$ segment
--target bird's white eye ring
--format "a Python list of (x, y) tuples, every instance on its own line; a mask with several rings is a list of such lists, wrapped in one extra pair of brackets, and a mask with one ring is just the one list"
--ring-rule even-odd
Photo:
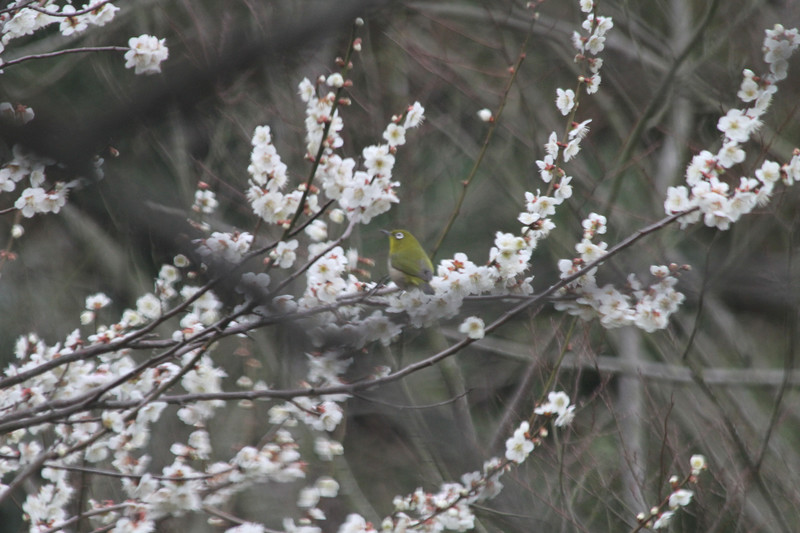
[(404, 236), (402, 232), (396, 232), (394, 235), (395, 238), (399, 240), (404, 238)]

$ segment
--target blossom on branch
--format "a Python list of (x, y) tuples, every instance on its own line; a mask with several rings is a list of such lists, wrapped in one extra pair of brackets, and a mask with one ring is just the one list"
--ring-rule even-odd
[(161, 72), (161, 63), (168, 58), (169, 52), (165, 44), (165, 39), (160, 39), (150, 35), (144, 34), (138, 37), (131, 37), (128, 42), (129, 50), (125, 53), (124, 57), (126, 61), (125, 68), (134, 68), (135, 74), (144, 74), (151, 75)]

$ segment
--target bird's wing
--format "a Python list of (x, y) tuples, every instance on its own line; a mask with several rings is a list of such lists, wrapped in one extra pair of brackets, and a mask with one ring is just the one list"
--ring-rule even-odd
[(391, 257), (391, 267), (400, 271), (409, 276), (420, 278), (426, 281), (430, 281), (433, 276), (432, 270), (425, 259), (418, 259), (417, 261), (404, 257), (400, 257), (401, 254), (393, 254)]
[(423, 261), (421, 258), (419, 262), (420, 264), (420, 272), (419, 277), (426, 281), (432, 280), (433, 274), (430, 261), (426, 257)]

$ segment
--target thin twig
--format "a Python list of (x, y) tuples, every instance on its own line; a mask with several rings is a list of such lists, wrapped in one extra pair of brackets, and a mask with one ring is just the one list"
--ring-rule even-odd
[(128, 47), (114, 46), (100, 46), (96, 47), (86, 47), (61, 50), (39, 54), (35, 54), (18, 58), (13, 60), (8, 61), (2, 64), (3, 69), (26, 61), (50, 58), (69, 54), (99, 52), (125, 52), (131, 49)]

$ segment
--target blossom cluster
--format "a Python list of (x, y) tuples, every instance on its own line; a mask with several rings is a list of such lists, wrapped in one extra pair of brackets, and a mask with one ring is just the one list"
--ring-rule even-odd
[(581, 11), (588, 14), (581, 26), (586, 33), (582, 34), (574, 30), (572, 36), (573, 47), (577, 50), (576, 62), (584, 62), (589, 72), (578, 79), (584, 85), (587, 93), (592, 94), (598, 90), (601, 80), (599, 72), (603, 64), (602, 58), (596, 57), (604, 50), (607, 33), (613, 28), (613, 21), (611, 17), (596, 15), (595, 0), (580, 0)]
[(697, 454), (692, 456), (690, 460), (691, 474), (682, 483), (677, 476), (672, 476), (669, 481), (672, 488), (672, 492), (661, 505), (653, 507), (649, 513), (638, 513), (637, 520), (642, 524), (653, 529), (667, 529), (677, 510), (690, 504), (694, 496), (694, 492), (690, 490), (683, 488), (686, 484), (696, 482), (698, 474), (707, 468), (705, 456)]
[[(254, 213), (266, 222), (272, 224), (286, 221), (292, 218), (302, 196), (302, 191), (298, 189), (288, 194), (281, 193), (288, 181), (287, 167), (282, 161), (272, 141), (270, 126), (260, 126), (255, 129), (251, 143), (253, 147), (248, 173), (250, 174), (250, 186), (247, 192), (247, 198)], [(316, 212), (317, 206), (316, 195), (311, 194), (307, 200), (309, 212)]]
[(212, 449), (208, 432), (204, 429), (198, 429), (191, 433), (186, 443), (177, 442), (172, 444), (169, 451), (176, 457), (171, 464), (163, 467), (159, 476), (145, 472), (150, 457), (145, 457), (119, 465), (121, 471), (127, 475), (122, 482), (122, 486), (131, 503), (122, 510), (109, 507), (107, 501), (91, 501), (98, 526), (112, 524), (116, 532), (152, 531), (158, 519), (167, 516), (180, 516), (189, 512), (199, 511), (203, 506), (222, 506), (235, 494), (257, 483), (271, 482), (286, 483), (305, 478), (305, 470), (295, 441), (288, 431), (278, 430), (271, 440), (259, 448), (248, 446), (241, 448), (229, 461), (210, 462)]
[[(154, 292), (139, 297), (136, 309), (126, 309), (117, 323), (100, 324), (100, 314), (110, 313), (111, 299), (101, 292), (87, 297), (81, 323), (94, 325), (94, 333), (85, 337), (76, 329), (63, 342), (50, 346), (33, 333), (19, 338), (15, 348), (17, 362), (6, 367), (4, 377), (30, 375), (15, 385), (5, 386), (0, 410), (23, 413), (23, 420), (48, 411), (53, 402), (66, 402), (93, 394), (106, 394), (106, 399), (134, 406), (126, 409), (106, 409), (99, 412), (75, 410), (68, 419), (52, 424), (21, 424), (3, 437), (0, 448), (0, 473), (18, 471), (45, 456), (55, 458), (43, 472), (44, 485), (28, 497), (22, 507), (33, 531), (48, 529), (66, 519), (64, 509), (73, 491), (66, 468), (82, 461), (95, 464), (108, 461), (123, 477), (123, 488), (134, 503), (124, 509), (103, 510), (105, 503), (94, 503), (98, 518), (104, 524), (116, 523), (116, 531), (147, 531), (159, 517), (200, 510), (201, 505), (217, 505), (253, 483), (290, 481), (304, 477), (304, 467), (290, 433), (278, 430), (273, 439), (259, 448), (246, 447), (228, 461), (207, 464), (211, 451), (207, 432), (196, 429), (185, 444), (177, 443), (170, 448), (176, 458), (173, 464), (164, 468), (159, 476), (146, 473), (151, 457), (141, 450), (150, 443), (151, 425), (159, 420), (167, 403), (150, 400), (153, 392), (178, 380), (187, 394), (220, 393), (225, 374), (203, 349), (185, 349), (178, 360), (155, 360), (148, 366), (140, 368), (128, 349), (114, 349), (110, 343), (119, 343), (142, 326), (161, 316), (162, 306), (179, 295), (191, 304), (180, 320), (179, 338), (201, 333), (206, 325), (216, 321), (220, 303), (209, 290), (198, 295), (199, 288), (188, 285), (179, 288), (180, 270), (172, 265), (163, 265)], [(190, 427), (201, 428), (224, 402), (219, 400), (189, 402), (177, 410), (177, 417)], [(85, 347), (109, 346), (96, 360), (80, 356)], [(56, 440), (48, 449), (40, 443), (41, 433), (50, 428)], [(174, 263), (185, 267), (186, 259), (179, 255)], [(68, 358), (76, 359), (63, 366), (52, 365)], [(191, 461), (201, 461), (203, 469), (193, 467)], [(52, 370), (41, 370), (49, 364)]]
[[(600, 70), (603, 64), (602, 58), (597, 57), (605, 48), (606, 35), (613, 27), (613, 18), (595, 15), (595, 0), (582, 0), (580, 4), (581, 9), (587, 16), (581, 26), (585, 33), (574, 31), (572, 35), (572, 43), (577, 52), (575, 61), (584, 65), (587, 70), (585, 74), (580, 76), (578, 80), (580, 84), (588, 94), (593, 94), (598, 90), (601, 82)], [(577, 104), (577, 94), (571, 89), (557, 88), (556, 105), (562, 115), (566, 116), (574, 110)]]
[[(532, 236), (536, 239), (545, 238), (555, 226), (550, 217), (555, 214), (556, 208), (572, 195), (572, 179), (563, 168), (562, 164), (568, 162), (579, 153), (581, 141), (588, 135), (590, 120), (579, 122), (570, 121), (564, 138), (560, 139), (555, 131), (551, 132), (545, 145), (546, 154), (543, 159), (536, 161), (542, 181), (550, 186), (551, 194), (546, 194), (526, 192), (526, 211), (519, 215), (518, 220), (524, 225), (523, 234)], [(578, 77), (579, 88), (590, 94), (598, 90), (601, 79), (599, 72), (603, 63), (598, 54), (603, 51), (607, 32), (613, 27), (612, 18), (594, 15), (594, 0), (582, 0), (580, 9), (588, 15), (581, 25), (587, 34), (573, 32), (573, 45), (577, 51), (575, 61), (587, 67), (587, 73)], [(556, 105), (562, 115), (574, 115), (578, 104), (578, 96), (574, 90), (557, 88)]]
[[(46, 482), (38, 492), (30, 494), (22, 507), (34, 530), (47, 529), (66, 519), (64, 508), (73, 493), (66, 470), (57, 468), (83, 460), (93, 464), (109, 460), (116, 471), (124, 475), (122, 485), (131, 503), (122, 510), (105, 502), (92, 502), (92, 512), (100, 524), (113, 524), (117, 532), (150, 530), (159, 517), (199, 511), (203, 505), (223, 505), (231, 496), (255, 483), (293, 481), (305, 477), (305, 467), (290, 431), (279, 429), (271, 440), (259, 448), (246, 446), (228, 461), (209, 463), (212, 451), (205, 423), (224, 402), (220, 400), (193, 401), (179, 408), (177, 418), (195, 429), (185, 443), (176, 442), (169, 449), (177, 458), (158, 475), (147, 473), (151, 456), (137, 453), (150, 441), (150, 425), (159, 419), (167, 403), (146, 400), (153, 391), (178, 378), (187, 394), (220, 393), (225, 372), (216, 366), (209, 355), (198, 349), (186, 351), (177, 362), (163, 362), (140, 371), (127, 349), (104, 353), (98, 363), (78, 359), (65, 367), (40, 374), (6, 390), (0, 409), (44, 411), (52, 401), (63, 401), (96, 391), (111, 383), (120, 381), (107, 391), (111, 400), (142, 403), (130, 410), (103, 410), (99, 419), (87, 411), (74, 413), (69, 422), (56, 424), (54, 431), (58, 438), (59, 462), (43, 472)], [(188, 285), (178, 287), (181, 277), (178, 268), (165, 264), (157, 280), (155, 294), (148, 293), (137, 300), (137, 310), (125, 310), (122, 321), (109, 325), (97, 325), (99, 314), (109, 309), (112, 300), (102, 292), (87, 297), (82, 322), (95, 324), (96, 332), (84, 340), (77, 329), (63, 344), (48, 346), (34, 334), (19, 338), (15, 351), (20, 364), (7, 367), (7, 377), (34, 371), (46, 363), (75, 354), (85, 344), (107, 344), (124, 337), (132, 325), (161, 316), (161, 303), (180, 295), (184, 300), (193, 299), (191, 307), (181, 320), (181, 337), (202, 332), (203, 323), (215, 322), (219, 303), (210, 291), (198, 295), (198, 288)], [(292, 428), (299, 421), (317, 431), (332, 431), (344, 415), (340, 403), (346, 396), (330, 396), (315, 400), (302, 398), (270, 410), (270, 420), (278, 427)], [(17, 429), (3, 440), (0, 472), (18, 471), (46, 452), (36, 437), (46, 426)], [(319, 384), (341, 383), (339, 376), (348, 365), (337, 365), (333, 359), (315, 357), (309, 366), (308, 382)], [(314, 497), (332, 497), (336, 493), (330, 482), (323, 480), (301, 492), (301, 503), (312, 508)], [(342, 453), (340, 444), (318, 437), (315, 449), (323, 460)], [(263, 382), (249, 384), (240, 379), (239, 384), (257, 390), (267, 389)], [(175, 263), (184, 267), (186, 258), (178, 257)], [(310, 509), (318, 520), (322, 511)]]
[(343, 395), (315, 399), (304, 397), (272, 407), (269, 412), (269, 423), (290, 427), (294, 427), (300, 422), (312, 429), (319, 431), (334, 431), (342, 421), (344, 417), (344, 411), (339, 402), (343, 401), (347, 396)]
[[(522, 463), (533, 450), (540, 437), (547, 434), (543, 426), (538, 434), (532, 434), (529, 421), (523, 421), (510, 438), (506, 440), (506, 447), (505, 458), (515, 463)], [(555, 417), (553, 424), (557, 427), (563, 427), (569, 425), (574, 419), (575, 404), (571, 404), (569, 396), (564, 391), (553, 391), (548, 394), (548, 400), (534, 409), (534, 414), (546, 417)]]
[[(500, 493), (503, 487), (500, 479), (506, 468), (499, 458), (491, 458), (484, 463), (482, 470), (463, 474), (459, 482), (449, 482), (442, 484), (438, 491), (430, 493), (418, 487), (413, 493), (403, 497), (399, 496), (395, 497), (393, 502), (395, 510), (393, 514), (382, 521), (380, 530), (387, 532), (404, 531), (408, 529), (431, 533), (444, 530), (465, 531), (474, 529), (475, 517), (470, 505), (492, 499)], [(346, 524), (339, 529), (339, 533), (362, 531), (369, 531), (362, 529), (348, 529)], [(358, 521), (358, 515), (351, 515), (347, 521)]]
[[(287, 167), (282, 161), (273, 143), (269, 126), (256, 127), (252, 142), (251, 164), (248, 168), (251, 178), (247, 196), (254, 213), (269, 223), (287, 224), (300, 207), (306, 215), (315, 215), (319, 210), (318, 189), (322, 190), (328, 198), (337, 202), (340, 208), (330, 212), (331, 220), (340, 221), (343, 213), (350, 221), (365, 224), (398, 201), (395, 190), (399, 183), (391, 179), (397, 148), (405, 143), (406, 130), (420, 126), (424, 118), (424, 108), (417, 102), (402, 115), (395, 116), (383, 133), (384, 143), (365, 147), (361, 154), (363, 169), (358, 169), (356, 159), (339, 155), (335, 152), (345, 144), (340, 134), (344, 126), (338, 107), (349, 102), (346, 98), (339, 98), (341, 88), (347, 84), (339, 72), (326, 77), (320, 77), (315, 84), (306, 78), (299, 84), (299, 95), (306, 105), (306, 148), (308, 158), (317, 163), (315, 179), (321, 185), (308, 192), (304, 183), (288, 194), (282, 192), (288, 181)], [(321, 220), (311, 230), (321, 230)], [(299, 205), (302, 198), (306, 200), (303, 206)]]
[[(394, 116), (383, 133), (384, 143), (367, 146), (362, 150), (361, 157), (363, 169), (359, 169), (355, 159), (341, 157), (332, 150), (342, 143), (337, 131), (338, 123), (336, 114), (331, 118), (326, 114), (332, 104), (333, 92), (318, 98), (311, 82), (306, 79), (301, 85), (301, 94), (307, 105), (307, 136), (310, 153), (322, 142), (323, 148), (319, 172), (320, 186), (327, 197), (336, 201), (349, 220), (366, 225), (376, 216), (388, 211), (398, 200), (395, 190), (401, 183), (391, 180), (397, 149), (406, 143), (406, 131), (418, 127), (424, 119), (424, 108), (417, 102), (412, 105), (401, 115)], [(318, 125), (329, 119), (333, 121), (327, 140), (321, 140), (322, 131)]]
[(574, 246), (579, 255), (573, 259), (561, 259), (557, 264), (563, 278), (570, 278), (582, 271), (581, 275), (557, 291), (561, 299), (554, 304), (556, 309), (586, 319), (599, 318), (601, 324), (608, 329), (632, 325), (649, 332), (665, 328), (671, 315), (676, 312), (684, 299), (684, 295), (675, 289), (681, 268), (676, 265), (652, 265), (649, 272), (656, 280), (645, 287), (634, 274), (629, 274), (624, 289), (618, 289), (613, 284), (597, 285), (597, 266), (585, 271), (585, 266), (602, 258), (606, 253), (607, 245), (606, 241), (596, 241), (597, 235), (606, 233), (606, 217), (592, 213), (582, 223), (584, 230), (583, 239)]
[(734, 178), (736, 166), (746, 160), (746, 152), (742, 146), (756, 133), (762, 124), (761, 118), (768, 108), (777, 89), (777, 83), (786, 77), (788, 59), (800, 44), (800, 35), (797, 29), (788, 30), (777, 23), (772, 29), (767, 29), (764, 41), (764, 59), (770, 70), (766, 75), (758, 76), (748, 69), (744, 70), (742, 83), (737, 96), (747, 107), (730, 109), (718, 122), (717, 127), (724, 136), (722, 147), (715, 153), (705, 149), (693, 157), (686, 170), (686, 186), (669, 187), (664, 205), (667, 214), (688, 213), (679, 219), (683, 228), (702, 219), (705, 225), (723, 230), (757, 207), (767, 203), (777, 183), (782, 181), (786, 186), (800, 180), (800, 151), (796, 150), (790, 162), (783, 165), (770, 160), (764, 160), (760, 168), (754, 172), (754, 177), (740, 176), (737, 184), (729, 182)]
[(247, 232), (236, 232), (232, 233), (220, 232), (214, 232), (207, 238), (197, 241), (198, 246), (197, 249), (199, 255), (204, 258), (207, 258), (210, 263), (213, 260), (222, 260), (228, 263), (238, 263), (249, 250), (253, 241), (253, 235)]
[[(59, 33), (66, 37), (79, 34), (94, 26), (103, 26), (112, 21), (119, 10), (110, 0), (92, 0), (78, 8), (70, 2), (60, 4), (53, 0), (45, 0), (34, 2), (26, 0), (16, 0), (4, 9), (0, 16), (0, 55), (4, 52), (6, 46), (12, 40), (32, 34), (51, 25), (57, 24)], [(165, 40), (146, 34), (128, 39), (128, 48), (124, 54), (125, 68), (134, 68), (136, 74), (154, 74), (160, 72), (160, 64), (168, 58), (168, 49), (165, 45)], [(4, 62), (0, 58), (0, 66)]]
[[(37, 214), (52, 213), (58, 213), (66, 203), (69, 191), (77, 182), (69, 182), (57, 181), (48, 185), (46, 173), (46, 168), (56, 163), (46, 158), (40, 157), (28, 152), (20, 145), (14, 145), (12, 151), (12, 159), (0, 168), (0, 192), (11, 192), (21, 188), (19, 196), (14, 203), (14, 207), (19, 210), (25, 218), (31, 218)], [(28, 115), (32, 118), (32, 112)], [(20, 185), (22, 183), (28, 186)]]
[(555, 391), (548, 393), (548, 400), (534, 409), (534, 413), (538, 415), (545, 416), (556, 417), (553, 423), (556, 427), (563, 427), (569, 425), (574, 418), (575, 405), (571, 403), (569, 396), (563, 391)]
[(40, 1), (33, 4), (26, 0), (17, 0), (6, 7), (0, 17), (0, 23), (2, 27), (2, 44), (0, 44), (0, 53), (11, 40), (32, 34), (36, 31), (52, 24), (58, 24), (60, 33), (65, 36), (81, 33), (91, 26), (103, 26), (114, 19), (115, 15), (119, 8), (107, 0), (92, 0), (78, 9), (70, 3), (60, 5), (53, 0)]

